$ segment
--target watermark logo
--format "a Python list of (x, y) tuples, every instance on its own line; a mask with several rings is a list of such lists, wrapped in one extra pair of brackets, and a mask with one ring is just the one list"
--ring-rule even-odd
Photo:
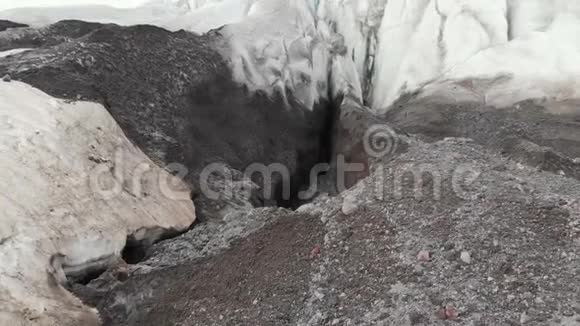
[[(292, 178), (293, 170), (281, 163), (264, 164), (260, 163), (249, 164), (243, 171), (236, 170), (223, 163), (213, 163), (206, 166), (199, 172), (198, 189), (204, 197), (213, 200), (249, 199), (255, 194), (263, 201), (290, 200), (310, 200), (320, 193), (322, 184), (333, 187), (335, 191), (341, 192), (347, 189), (346, 184), (347, 176), (370, 169), (370, 167), (360, 162), (349, 162), (344, 155), (339, 154), (329, 163), (324, 162), (312, 166), (306, 175), (308, 184), (297, 185)], [(142, 198), (157, 193), (171, 200), (191, 200), (191, 193), (181, 180), (189, 180), (191, 171), (181, 163), (168, 164), (164, 169), (157, 169), (148, 162), (140, 162), (118, 150), (111, 159), (91, 158), (96, 164), (88, 173), (88, 181), (92, 192), (106, 199), (110, 199), (125, 192), (137, 198)], [(415, 199), (420, 200), (427, 196), (440, 201), (444, 190), (452, 191), (457, 197), (467, 200), (473, 199), (474, 193), (473, 185), (480, 175), (480, 171), (472, 165), (459, 165), (454, 168), (428, 162), (404, 162), (394, 163), (387, 165), (378, 164), (373, 168), (370, 191), (375, 191), (377, 199), (385, 199), (385, 194), (400, 200), (411, 192)], [(364, 155), (363, 160), (383, 158), (394, 154), (397, 150), (400, 140), (396, 132), (389, 125), (377, 124), (367, 129), (362, 140), (364, 152), (356, 153)]]
[(363, 143), (364, 149), (367, 155), (379, 159), (395, 153), (396, 152), (399, 140), (398, 136), (392, 128), (384, 124), (378, 124), (372, 126), (364, 133)]

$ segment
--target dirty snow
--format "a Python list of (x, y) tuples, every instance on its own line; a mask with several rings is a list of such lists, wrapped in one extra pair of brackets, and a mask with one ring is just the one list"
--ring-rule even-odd
[(21, 49), (14, 49), (6, 51), (1, 51), (0, 54), (0, 58), (3, 58), (8, 56), (17, 54), (25, 52), (30, 50), (31, 49), (23, 48)]
[[(101, 105), (84, 102), (67, 102), (53, 98), (21, 82), (0, 82), (0, 199), (2, 210), (0, 217), (0, 281), (0, 325), (75, 325), (81, 319), (85, 325), (94, 325), (97, 317), (94, 311), (83, 306), (80, 301), (61, 287), (63, 271), (82, 269), (94, 263), (107, 263), (120, 255), (129, 234), (133, 234), (137, 239), (152, 236), (145, 231), (161, 229), (186, 230), (196, 217), (186, 187), (157, 166), (129, 141), (113, 119)], [(160, 179), (167, 181), (168, 192), (158, 185)], [(60, 260), (50, 260), (55, 254)]]

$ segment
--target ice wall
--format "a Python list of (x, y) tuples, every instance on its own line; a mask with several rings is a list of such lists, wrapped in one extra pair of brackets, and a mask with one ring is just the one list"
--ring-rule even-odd
[[(553, 92), (567, 84), (576, 85), (580, 47), (577, 41), (580, 24), (580, 2), (566, 0), (261, 0), (154, 0), (136, 9), (101, 9), (65, 8), (2, 12), (0, 17), (27, 23), (53, 21), (57, 18), (80, 18), (89, 20), (110, 21), (124, 24), (151, 23), (173, 30), (185, 29), (201, 33), (227, 24), (222, 31), (229, 44), (223, 44), (224, 55), (230, 59), (237, 80), (247, 84), (252, 90), (279, 91), (285, 94), (292, 90), (304, 105), (311, 107), (320, 98), (327, 97), (330, 78), (351, 70), (351, 80), (334, 85), (356, 84), (367, 104), (380, 111), (386, 109), (403, 94), (416, 91), (451, 80), (468, 79), (492, 79), (501, 76), (511, 76), (514, 86), (502, 83), (503, 93), (519, 93), (511, 99), (506, 94), (497, 102), (508, 103), (523, 98), (541, 95), (558, 97), (571, 90)], [(340, 73), (334, 74), (329, 70), (337, 65), (335, 61), (355, 67), (339, 67)], [(522, 82), (535, 90), (527, 94), (518, 87)]]
[[(420, 1), (390, 0), (385, 7), (378, 38), (379, 47), (372, 82), (372, 93), (368, 100), (375, 109), (385, 109), (404, 93), (416, 91), (428, 85), (455, 79), (490, 79), (509, 75), (515, 82), (498, 85), (487, 85), (488, 90), (477, 89), (474, 93), (489, 92), (486, 97), (500, 105), (505, 105), (526, 98), (540, 96), (559, 96), (553, 91), (561, 85), (577, 79), (579, 65), (573, 62), (578, 62), (580, 47), (577, 41), (577, 32), (580, 25), (580, 5), (570, 1), (558, 1), (496, 0), (490, 1), (468, 0), (424, 0)], [(521, 82), (533, 89), (528, 92), (521, 89)], [(498, 93), (502, 93), (501, 98), (497, 98)]]
[[(297, 1), (262, 0), (253, 4), (251, 8), (267, 7), (271, 10), (250, 10), (248, 16), (226, 30), (235, 49), (232, 53), (232, 63), (237, 69), (237, 79), (250, 85), (255, 89), (292, 89), (308, 105), (327, 95), (321, 87), (318, 91), (311, 84), (324, 82), (324, 68), (329, 69), (326, 75), (347, 79), (340, 82), (329, 80), (331, 85), (342, 85), (361, 94), (367, 104), (378, 111), (384, 111), (403, 94), (424, 90), (431, 90), (454, 81), (483, 80), (488, 82), (466, 84), (470, 99), (500, 106), (509, 104), (528, 98), (548, 97), (562, 99), (576, 96), (580, 54), (580, 44), (577, 39), (580, 26), (580, 3), (562, 0), (374, 0), (347, 1), (343, 0)], [(310, 69), (304, 63), (309, 56), (318, 58), (316, 69)], [(304, 84), (296, 80), (310, 78), (310, 91), (304, 92)], [(291, 52), (285, 44), (291, 44), (295, 49), (301, 43), (302, 50), (286, 55)]]
[(77, 271), (99, 264), (107, 266), (120, 256), (128, 235), (133, 235), (137, 241), (163, 234), (162, 230), (184, 231), (194, 222), (195, 214), (188, 189), (183, 183), (157, 166), (127, 139), (117, 124), (101, 104), (82, 102), (70, 102), (56, 99), (21, 82), (0, 82), (0, 205), (0, 285), (0, 325), (97, 325), (98, 319), (95, 311), (82, 305), (80, 301), (62, 287), (65, 273)]

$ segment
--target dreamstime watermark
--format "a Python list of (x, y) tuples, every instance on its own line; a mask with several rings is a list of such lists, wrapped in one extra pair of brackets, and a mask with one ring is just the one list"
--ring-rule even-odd
[(97, 164), (88, 172), (88, 185), (93, 194), (95, 194), (106, 200), (120, 196), (124, 193), (136, 198), (140, 199), (158, 194), (168, 199), (178, 201), (191, 199), (191, 195), (188, 188), (182, 180), (188, 175), (188, 170), (184, 165), (176, 163), (167, 165), (165, 170), (159, 168), (148, 162), (143, 162), (135, 161), (134, 157), (128, 158), (123, 149), (117, 149), (114, 154), (112, 159), (104, 158), (93, 156), (89, 156), (89, 160)]
[[(291, 172), (287, 166), (277, 163), (267, 165), (256, 163), (250, 165), (242, 174), (246, 180), (261, 180), (261, 198), (289, 200), (293, 198), (304, 201), (311, 199), (319, 193), (321, 181), (321, 177), (333, 184), (336, 192), (342, 192), (348, 189), (347, 182), (348, 175), (367, 172), (372, 174), (370, 190), (375, 192), (375, 197), (382, 200), (389, 196), (399, 199), (409, 192), (413, 198), (420, 200), (426, 197), (429, 190), (434, 200), (440, 200), (444, 191), (449, 190), (462, 199), (473, 199), (475, 191), (470, 187), (478, 178), (481, 172), (474, 165), (463, 164), (452, 167), (433, 164), (422, 164), (408, 163), (384, 165), (378, 164), (378, 168), (372, 171), (368, 171), (368, 162), (349, 162), (344, 154), (337, 154), (332, 163), (320, 163), (313, 166), (308, 176), (308, 189), (297, 191), (292, 191)], [(377, 124), (367, 129), (362, 140), (366, 160), (373, 159), (378, 160), (393, 156), (396, 152), (400, 143), (400, 139), (394, 130), (387, 125)], [(236, 183), (230, 170), (226, 164), (215, 163), (207, 166), (201, 174), (200, 181), (202, 192), (207, 198), (214, 199), (240, 197), (249, 198), (253, 189), (236, 187), (219, 188), (219, 192), (212, 188), (211, 177), (215, 176), (227, 184)], [(273, 188), (275, 184), (279, 190), (276, 194)]]
[[(355, 157), (364, 158), (364, 162), (349, 162), (346, 155), (337, 154), (331, 163), (319, 163), (310, 168), (306, 185), (297, 185), (293, 179), (293, 171), (286, 165), (279, 163), (266, 164), (256, 163), (250, 164), (242, 171), (237, 171), (222, 163), (213, 163), (204, 167), (199, 174), (199, 190), (204, 197), (214, 200), (222, 199), (243, 198), (248, 199), (257, 192), (263, 200), (309, 200), (319, 194), (321, 183), (332, 184), (338, 193), (348, 189), (347, 178), (352, 175), (373, 175), (366, 182), (372, 182), (369, 191), (374, 191), (377, 199), (383, 200), (388, 197), (399, 199), (408, 194), (419, 201), (429, 194), (436, 200), (440, 200), (444, 191), (451, 191), (459, 198), (472, 199), (474, 193), (470, 186), (478, 179), (480, 172), (473, 166), (464, 164), (453, 167), (427, 163), (406, 163), (376, 164), (371, 172), (369, 161), (375, 161), (394, 156), (400, 143), (400, 139), (394, 130), (387, 125), (377, 124), (368, 128), (361, 141), (363, 152)], [(136, 162), (134, 157), (127, 156), (119, 149), (112, 159), (90, 157), (96, 164), (89, 173), (88, 178), (91, 191), (108, 200), (125, 192), (137, 198), (143, 198), (157, 193), (171, 200), (190, 200), (192, 195), (183, 181), (190, 177), (190, 171), (185, 165), (177, 163), (169, 164), (162, 170), (147, 162)]]
[(429, 196), (435, 200), (441, 200), (445, 192), (452, 193), (457, 197), (466, 200), (471, 200), (476, 198), (476, 191), (473, 186), (481, 174), (481, 170), (470, 164), (462, 164), (452, 167), (428, 163), (404, 163), (388, 167), (379, 167), (373, 173), (372, 183), (374, 186), (372, 189), (377, 200), (384, 200), (388, 198), (401, 199), (406, 196), (412, 197), (416, 200), (423, 200)]

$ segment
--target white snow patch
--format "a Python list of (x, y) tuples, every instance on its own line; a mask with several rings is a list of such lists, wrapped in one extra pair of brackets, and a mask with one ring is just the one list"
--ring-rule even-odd
[[(187, 187), (158, 167), (130, 142), (102, 105), (85, 102), (69, 102), (56, 99), (28, 85), (14, 81), (9, 83), (0, 82), (0, 186), (0, 262), (0, 325), (94, 325), (97, 321), (95, 312), (82, 305), (79, 300), (56, 283), (64, 275), (60, 264), (50, 266), (51, 256), (59, 254), (61, 262), (70, 268), (79, 268), (96, 260), (120, 256), (128, 234), (143, 234), (137, 230), (156, 228), (186, 230), (195, 219), (194, 207), (187, 195)], [(184, 192), (178, 198), (170, 199), (167, 195), (176, 194), (163, 191), (159, 181), (160, 177)]]
[(8, 56), (17, 54), (25, 52), (31, 50), (31, 49), (26, 48), (22, 48), (20, 49), (14, 49), (0, 52), (0, 58), (3, 58)]
[(38, 27), (54, 23), (61, 20), (72, 19), (103, 23), (114, 23), (120, 25), (151, 24), (175, 31), (182, 29), (202, 33), (214, 28), (241, 20), (245, 15), (248, 6), (256, 0), (154, 0), (133, 8), (120, 8), (104, 5), (91, 4), (67, 6), (18, 8), (0, 11), (0, 19), (5, 19)]

